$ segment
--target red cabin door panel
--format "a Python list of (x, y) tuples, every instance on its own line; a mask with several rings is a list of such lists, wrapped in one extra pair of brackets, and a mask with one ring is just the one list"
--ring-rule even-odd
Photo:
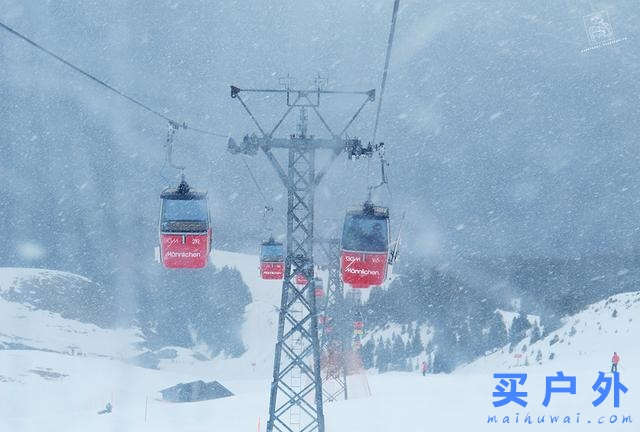
[(262, 262), (260, 268), (260, 275), (262, 279), (267, 280), (282, 280), (284, 276), (285, 263), (281, 262)]
[(341, 256), (341, 272), (344, 283), (348, 284), (357, 289), (360, 288), (364, 289), (373, 286), (378, 286), (382, 284), (386, 278), (387, 266), (387, 253), (365, 253), (342, 251)]
[(161, 234), (161, 254), (164, 267), (173, 269), (182, 268), (202, 268), (207, 265), (210, 243), (210, 238), (208, 234)]

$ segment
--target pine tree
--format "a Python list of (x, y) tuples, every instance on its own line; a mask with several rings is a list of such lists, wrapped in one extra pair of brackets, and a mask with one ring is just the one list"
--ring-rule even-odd
[(380, 337), (376, 345), (375, 350), (375, 366), (380, 373), (386, 372), (388, 367), (388, 352), (386, 342)]
[(487, 339), (483, 332), (484, 328), (482, 327), (486, 324), (473, 320), (470, 322), (469, 335), (469, 354), (471, 358), (475, 358), (484, 354), (487, 349)]
[(375, 343), (371, 337), (366, 342), (361, 349), (360, 353), (364, 369), (371, 369), (374, 365), (374, 359)]
[(532, 345), (534, 343), (541, 339), (542, 335), (541, 329), (540, 328), (536, 322), (533, 326), (531, 333), (531, 336), (530, 341)]
[(508, 337), (507, 330), (501, 315), (499, 312), (494, 312), (491, 323), (489, 328), (488, 337), (489, 347), (492, 348), (504, 346), (507, 342)]
[(509, 341), (513, 343), (517, 343), (525, 337), (527, 331), (531, 326), (531, 325), (526, 316), (522, 313), (518, 313), (518, 315), (514, 319), (511, 326), (509, 334)]
[(412, 363), (408, 358), (405, 362), (404, 368), (403, 370), (407, 372), (411, 372), (413, 370)]
[(436, 347), (436, 351), (433, 368), (435, 373), (443, 372), (448, 373), (452, 371), (459, 364), (459, 354), (458, 337), (453, 326), (445, 326), (437, 329), (434, 335), (434, 344)]
[(396, 370), (403, 370), (406, 357), (405, 347), (404, 343), (400, 335), (394, 333), (392, 340), (393, 340), (391, 350), (391, 367)]
[(411, 356), (416, 356), (420, 354), (424, 350), (424, 346), (421, 338), (419, 326), (416, 326), (411, 340), (410, 355)]
[(177, 272), (163, 269), (160, 288), (153, 291), (153, 300), (144, 304), (145, 310), (140, 312), (142, 329), (151, 348), (158, 348), (163, 346), (172, 345), (190, 348), (199, 343), (205, 343), (213, 356), (223, 352), (233, 356), (239, 356), (244, 350), (240, 333), (245, 308), (251, 301), (249, 289), (242, 280), (239, 271), (226, 268), (216, 272), (195, 270)]
[(543, 330), (542, 337), (545, 337), (555, 330), (562, 326), (562, 322), (560, 318), (559, 318), (558, 314), (551, 314), (549, 315), (543, 315), (541, 318), (541, 323)]
[(433, 373), (450, 373), (453, 369), (451, 362), (449, 358), (445, 352), (436, 351), (434, 355), (432, 369)]

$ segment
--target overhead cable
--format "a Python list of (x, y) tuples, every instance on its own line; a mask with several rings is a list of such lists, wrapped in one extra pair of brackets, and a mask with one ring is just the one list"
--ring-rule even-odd
[(70, 68), (114, 93), (145, 110), (166, 121), (172, 125), (184, 125), (184, 129), (189, 129), (195, 132), (208, 135), (226, 138), (227, 135), (189, 126), (178, 122), (132, 97), (128, 95), (99, 78), (75, 65), (34, 41), (8, 26), (0, 21), (0, 27), (24, 41)]

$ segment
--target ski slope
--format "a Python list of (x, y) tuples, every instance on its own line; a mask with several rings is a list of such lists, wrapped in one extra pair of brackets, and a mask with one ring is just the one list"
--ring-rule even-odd
[[(224, 431), (264, 431), (278, 313), (273, 309), (280, 301), (280, 283), (259, 281), (256, 257), (219, 251), (214, 253), (213, 261), (216, 266), (237, 267), (250, 289), (254, 302), (248, 306), (242, 333), (247, 352), (238, 359), (216, 358), (210, 361), (198, 361), (184, 351), (174, 360), (163, 360), (159, 371), (136, 367), (117, 357), (123, 348), (136, 345), (135, 331), (92, 330), (87, 325), (13, 303), (1, 303), (0, 333), (41, 341), (41, 348), (64, 348), (68, 341), (80, 347), (87, 355), (31, 350), (0, 350), (0, 430), (17, 431)], [(615, 296), (565, 320), (564, 326), (532, 345), (526, 339), (514, 349), (529, 357), (530, 366), (519, 365), (506, 347), (461, 368), (451, 374), (421, 376), (413, 373), (370, 374), (371, 397), (334, 402), (325, 406), (326, 430), (331, 432), (420, 431), (447, 429), (453, 431), (482, 431), (515, 429), (572, 431), (577, 430), (637, 431), (640, 381), (640, 350), (637, 345), (640, 320), (640, 292)], [(165, 403), (159, 400), (158, 390), (178, 383), (198, 379), (219, 381), (236, 395), (220, 400), (180, 404)], [(599, 370), (607, 370), (613, 349), (621, 354), (621, 378), (630, 391), (621, 397), (621, 408), (613, 408), (610, 399), (595, 409), (591, 404), (595, 394), (591, 388)], [(491, 394), (496, 384), (491, 374), (499, 372), (527, 372), (528, 407), (510, 406), (494, 409)], [(555, 394), (548, 409), (542, 406), (546, 376), (558, 371), (577, 376), (577, 395)], [(534, 417), (544, 415), (571, 416), (571, 424), (521, 424), (527, 413)], [(597, 424), (598, 420), (613, 415), (631, 415), (633, 423)], [(501, 421), (508, 415), (511, 425), (487, 424), (487, 418), (494, 415)], [(108, 400), (114, 404), (113, 414), (96, 415)], [(534, 361), (538, 351), (542, 351), (543, 361)], [(557, 334), (558, 341), (550, 344)]]
[(41, 310), (36, 310), (29, 306), (0, 299), (0, 348), (9, 349), (13, 348), (42, 350), (64, 354), (105, 357), (120, 359), (139, 354), (139, 350), (135, 349), (135, 344), (144, 341), (135, 329), (107, 330), (91, 324), (87, 324), (62, 318), (59, 314)]
[[(511, 352), (505, 347), (460, 369), (465, 371), (478, 370), (485, 370), (489, 367), (500, 367), (504, 369), (518, 369), (529, 363), (528, 369), (533, 366), (548, 367), (573, 361), (583, 364), (589, 364), (595, 369), (607, 370), (610, 366), (610, 360), (615, 350), (621, 355), (620, 371), (624, 372), (627, 367), (634, 371), (633, 365), (640, 365), (640, 349), (637, 342), (640, 335), (640, 291), (616, 295), (590, 306), (585, 310), (575, 315), (563, 319), (563, 326), (535, 343), (530, 344), (530, 338), (526, 338), (515, 346)], [(521, 358), (516, 358), (513, 354), (521, 354)]]
[(280, 305), (282, 281), (264, 281), (259, 278), (259, 261), (257, 256), (214, 250), (212, 260), (216, 267), (226, 266), (236, 268), (241, 274), (244, 281), (250, 289), (253, 302), (246, 307), (246, 314), (241, 333), (247, 350), (239, 359), (228, 359), (220, 358), (216, 359), (215, 371), (226, 376), (239, 377), (267, 377), (272, 375), (274, 349), (277, 332), (278, 318), (277, 309)]
[[(60, 314), (38, 309), (34, 305), (11, 302), (0, 297), (0, 349), (16, 347), (49, 351), (65, 354), (106, 357), (123, 359), (140, 353), (134, 345), (144, 341), (136, 329), (107, 330), (94, 325), (63, 318)], [(91, 280), (70, 273), (41, 269), (19, 268), (0, 268), (0, 293), (5, 293), (11, 290), (20, 291), (38, 286), (42, 289), (56, 289), (56, 283), (69, 283), (79, 280), (86, 282)]]

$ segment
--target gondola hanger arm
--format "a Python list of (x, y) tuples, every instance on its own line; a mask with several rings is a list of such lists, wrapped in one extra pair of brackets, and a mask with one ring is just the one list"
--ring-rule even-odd
[(166, 155), (166, 163), (173, 168), (182, 171), (183, 171), (187, 168), (183, 165), (176, 165), (173, 161), (173, 144), (175, 137), (175, 135), (179, 129), (186, 129), (186, 123), (181, 124), (174, 121), (169, 121), (170, 128), (167, 134), (165, 145)]
[(401, 239), (401, 235), (404, 224), (405, 219), (406, 211), (403, 211), (400, 226), (396, 240), (393, 242), (394, 246), (390, 254), (388, 264), (392, 266), (395, 262), (398, 256)]

